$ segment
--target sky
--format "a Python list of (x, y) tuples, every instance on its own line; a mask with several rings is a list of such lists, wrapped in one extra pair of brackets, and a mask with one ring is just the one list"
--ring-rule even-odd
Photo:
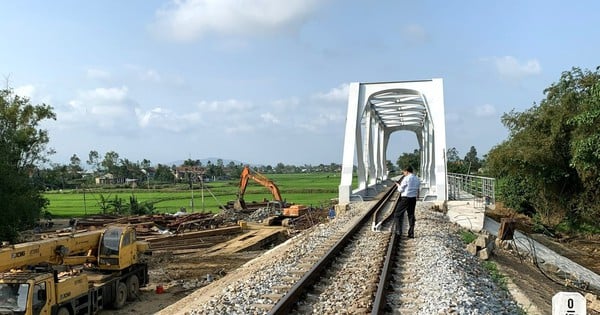
[[(341, 164), (349, 82), (377, 82), (443, 78), (447, 148), (456, 148), (462, 157), (474, 146), (480, 157), (509, 136), (501, 121), (501, 116), (512, 110), (523, 111), (544, 99), (543, 90), (559, 80), (561, 73), (575, 67), (594, 70), (600, 63), (600, 23), (597, 18), (599, 1), (475, 1), (237, 0), (219, 0), (43, 1), (5, 1), (0, 11), (0, 27), (3, 31), (0, 53), (2, 84), (35, 103), (52, 105), (58, 118), (41, 126), (49, 131), (52, 162), (66, 164), (74, 153), (85, 163), (91, 149), (102, 155), (112, 150), (131, 161), (151, 160), (152, 164), (213, 157), (253, 164)], [(386, 157), (394, 162), (401, 153), (418, 148), (414, 135), (400, 132), (392, 135)]]

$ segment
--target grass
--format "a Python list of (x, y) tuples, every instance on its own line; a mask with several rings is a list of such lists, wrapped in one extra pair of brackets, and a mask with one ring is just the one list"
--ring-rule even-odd
[(489, 261), (484, 261), (483, 260), (482, 265), (490, 274), (492, 279), (497, 285), (503, 289), (503, 290), (508, 291), (507, 282), (506, 276), (500, 272), (495, 262)]
[[(483, 261), (482, 264), (483, 268), (487, 270), (490, 274), (493, 281), (502, 289), (508, 293), (508, 281), (506, 276), (500, 272), (498, 268), (496, 263), (491, 261)], [(527, 315), (527, 313), (520, 304), (518, 306), (518, 311), (517, 315)]]
[[(238, 189), (238, 180), (214, 182), (206, 183), (206, 188), (202, 189), (197, 184), (192, 191), (188, 185), (171, 185), (167, 188), (156, 189), (143, 187), (137, 188), (104, 189), (99, 187), (83, 190), (53, 191), (43, 194), (50, 202), (47, 209), (54, 217), (70, 217), (101, 213), (100, 202), (102, 198), (113, 200), (118, 197), (125, 203), (129, 203), (130, 197), (134, 196), (140, 204), (145, 202), (153, 204), (158, 213), (175, 213), (181, 208), (185, 208), (189, 212), (218, 212), (220, 206), (224, 205), (229, 201), (235, 200)], [(269, 174), (268, 178), (277, 184), (283, 198), (288, 202), (318, 207), (325, 207), (329, 205), (332, 198), (337, 198), (340, 176), (336, 173), (302, 173), (300, 174)], [(273, 198), (269, 190), (262, 186), (250, 181), (247, 187), (244, 197), (247, 204)]]
[(465, 244), (469, 244), (471, 243), (477, 239), (477, 235), (471, 231), (470, 230), (462, 229), (459, 232), (459, 234), (462, 240)]

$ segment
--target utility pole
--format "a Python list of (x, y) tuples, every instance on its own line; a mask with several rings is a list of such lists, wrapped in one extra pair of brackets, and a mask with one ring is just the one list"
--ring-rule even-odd
[(192, 214), (194, 211), (194, 194), (193, 185), (193, 181), (191, 176), (189, 176), (190, 183), (191, 195), (191, 202)]
[(200, 175), (201, 189), (202, 189), (201, 192), (202, 200), (201, 198), (202, 202), (202, 212), (204, 212), (204, 205), (205, 207), (204, 200), (204, 186), (203, 177), (204, 176)]
[(86, 217), (87, 215), (87, 208), (86, 197), (86, 193), (85, 184), (82, 184), (83, 193), (84, 203), (84, 211)]

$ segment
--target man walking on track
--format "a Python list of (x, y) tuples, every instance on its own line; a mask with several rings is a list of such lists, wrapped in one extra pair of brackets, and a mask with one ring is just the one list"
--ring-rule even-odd
[[(413, 170), (411, 166), (409, 166), (403, 169), (403, 176), (400, 183), (396, 182), (398, 192), (400, 193), (400, 199), (396, 215), (398, 219), (397, 222), (401, 222), (401, 218), (406, 211), (409, 222), (408, 238), (414, 238), (415, 214), (416, 200), (419, 194), (420, 184), (419, 178), (413, 174)], [(401, 231), (402, 227), (398, 225), (398, 231)]]

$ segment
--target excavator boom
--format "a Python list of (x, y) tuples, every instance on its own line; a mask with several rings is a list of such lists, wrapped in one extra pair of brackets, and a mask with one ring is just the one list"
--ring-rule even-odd
[(238, 195), (238, 208), (242, 208), (237, 210), (245, 209), (245, 204), (243, 200), (244, 195), (248, 184), (249, 178), (261, 185), (267, 188), (271, 193), (275, 201), (283, 202), (279, 189), (274, 182), (263, 175), (255, 171), (253, 171), (247, 166), (245, 166), (240, 176), (240, 181)]

